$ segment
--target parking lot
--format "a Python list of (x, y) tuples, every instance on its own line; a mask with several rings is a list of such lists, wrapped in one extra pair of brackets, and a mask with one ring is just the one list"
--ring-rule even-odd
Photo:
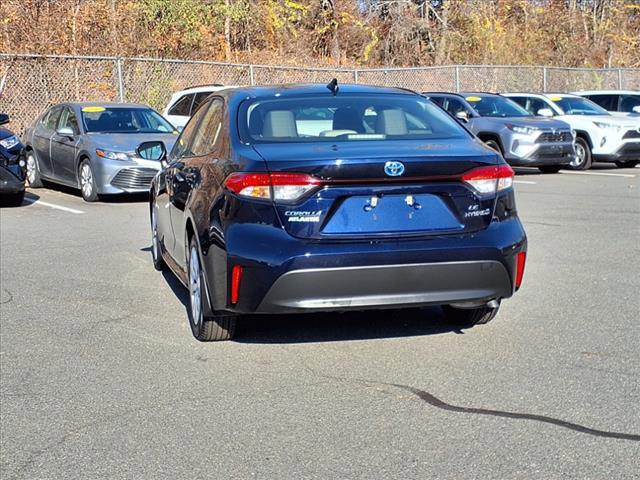
[(1, 281), (0, 365), (2, 370), (0, 463), (2, 479), (35, 478), (519, 478), (637, 478), (640, 467), (640, 325), (640, 168), (620, 169), (601, 164), (588, 171), (542, 175), (536, 170), (519, 169), (515, 185), (519, 212), (530, 241), (523, 289), (513, 299), (504, 302), (498, 318), (488, 325), (461, 331), (446, 328), (437, 309), (251, 318), (241, 322), (235, 341), (204, 344), (193, 339), (186, 316), (187, 292), (170, 274), (158, 274), (151, 265), (148, 208), (145, 197), (128, 197), (95, 204), (85, 203), (76, 191), (56, 188), (29, 190), (24, 206), (0, 211)]

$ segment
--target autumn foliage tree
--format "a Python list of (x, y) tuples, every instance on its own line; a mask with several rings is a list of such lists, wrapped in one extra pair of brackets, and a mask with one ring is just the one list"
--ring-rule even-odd
[(162, 57), (305, 65), (374, 66), (383, 65), (406, 66), (456, 64), (535, 64), (596, 67), (621, 66), (640, 67), (640, 0), (445, 0), (438, 2), (419, 0), (47, 0), (1, 0), (0, 5), (0, 52), (59, 54)]

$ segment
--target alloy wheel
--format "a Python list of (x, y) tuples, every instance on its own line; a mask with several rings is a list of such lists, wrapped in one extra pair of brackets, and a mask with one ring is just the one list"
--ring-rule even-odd
[(584, 163), (586, 158), (586, 151), (583, 145), (576, 143), (575, 146), (576, 157), (570, 162), (570, 166), (574, 167), (578, 167)]
[(36, 180), (37, 168), (35, 159), (32, 155), (28, 155), (26, 162), (26, 174), (29, 185), (33, 185)]
[(82, 165), (80, 177), (81, 187), (84, 197), (88, 199), (91, 195), (93, 190), (93, 179), (91, 169), (89, 165), (85, 163)]
[(190, 251), (189, 260), (189, 287), (191, 307), (192, 320), (195, 326), (199, 326), (201, 322), (202, 318), (201, 283), (201, 276), (198, 252), (195, 246), (192, 246)]

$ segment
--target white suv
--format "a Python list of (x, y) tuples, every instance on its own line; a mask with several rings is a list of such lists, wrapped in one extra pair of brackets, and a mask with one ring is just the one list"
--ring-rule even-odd
[(523, 107), (533, 115), (544, 116), (552, 116), (568, 123), (577, 135), (575, 147), (577, 156), (575, 162), (571, 164), (572, 168), (580, 170), (587, 169), (591, 166), (592, 161), (613, 162), (620, 167), (628, 168), (640, 163), (640, 117), (620, 117), (612, 115), (599, 106), (587, 99), (576, 95), (557, 93), (538, 94), (524, 93), (504, 93), (503, 95), (511, 99)]
[(640, 91), (626, 90), (600, 90), (598, 91), (584, 91), (574, 92), (574, 94), (587, 98), (611, 113), (619, 116), (640, 115)]
[(224, 89), (233, 87), (215, 84), (213, 85), (206, 85), (190, 87), (186, 89), (177, 92), (173, 94), (168, 104), (163, 112), (164, 117), (172, 123), (178, 130), (182, 130), (192, 115), (206, 98), (213, 93)]

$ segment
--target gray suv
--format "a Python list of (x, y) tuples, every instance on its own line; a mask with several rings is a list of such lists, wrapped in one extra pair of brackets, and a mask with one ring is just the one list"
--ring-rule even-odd
[(553, 119), (533, 117), (531, 114), (514, 102), (497, 94), (483, 93), (433, 93), (425, 92), (424, 95), (467, 126), (477, 137), (491, 147), (500, 152), (508, 163), (515, 166), (525, 166), (538, 167), (543, 173), (556, 173), (564, 166), (568, 166), (575, 158), (575, 133), (567, 123)]

